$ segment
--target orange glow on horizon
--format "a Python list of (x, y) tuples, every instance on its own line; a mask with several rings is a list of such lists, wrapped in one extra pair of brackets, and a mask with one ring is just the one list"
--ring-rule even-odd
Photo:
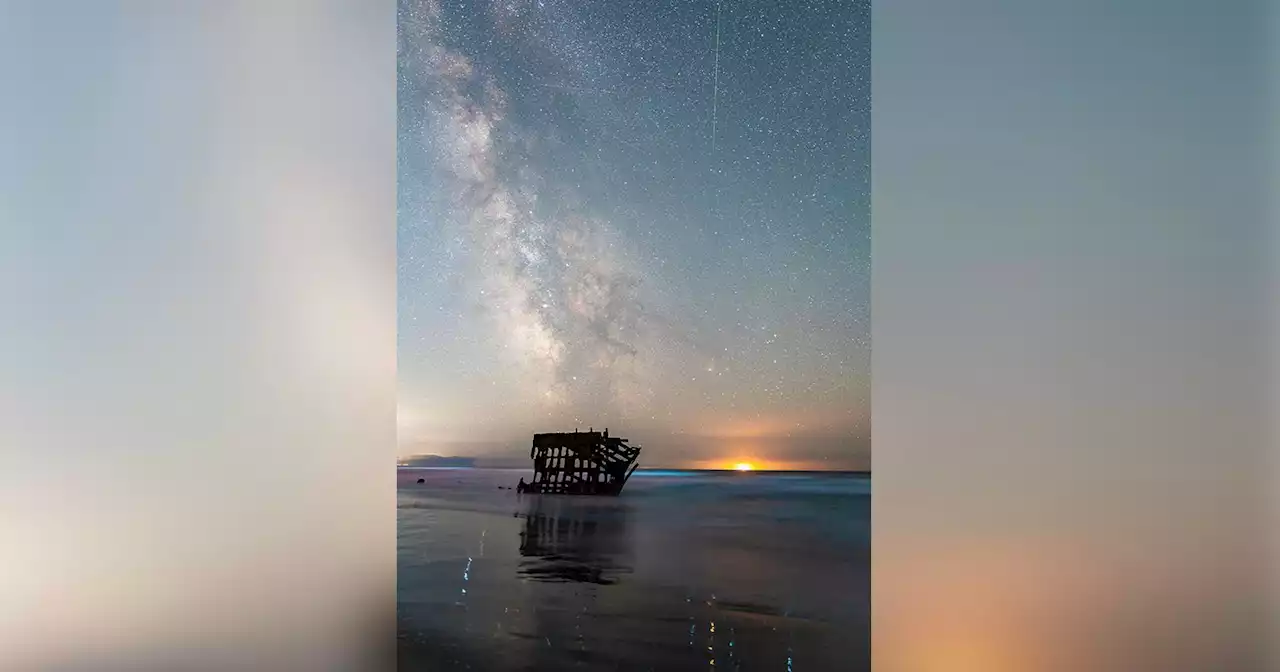
[(750, 472), (762, 472), (795, 470), (802, 471), (812, 470), (814, 466), (821, 466), (800, 462), (778, 461), (755, 457), (739, 456), (725, 456), (715, 459), (693, 461), (682, 464), (676, 468), (686, 468), (719, 471)]
[(856, 464), (837, 462), (828, 462), (820, 460), (793, 460), (764, 457), (744, 451), (731, 453), (713, 459), (681, 461), (659, 465), (646, 463), (641, 468), (658, 468), (689, 469), (719, 471), (738, 471), (738, 466), (744, 464), (749, 465), (752, 472), (767, 472), (784, 471), (807, 472), (842, 471), (856, 471), (863, 468)]

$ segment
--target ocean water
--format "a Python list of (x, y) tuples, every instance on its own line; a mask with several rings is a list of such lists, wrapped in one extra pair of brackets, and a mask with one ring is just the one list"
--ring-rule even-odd
[(531, 479), (530, 470), (398, 469), (398, 651), (401, 670), (700, 670), (853, 671), (870, 669), (870, 478), (864, 475), (637, 471), (618, 498), (517, 495), (513, 489), (519, 478)]

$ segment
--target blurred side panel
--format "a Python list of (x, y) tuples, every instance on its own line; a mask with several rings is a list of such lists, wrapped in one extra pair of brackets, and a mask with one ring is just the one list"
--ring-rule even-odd
[(394, 643), (395, 265), (395, 5), (390, 2), (253, 2), (10, 2), (0, 12), (0, 496), (0, 669), (249, 669), (366, 670), (387, 662)]
[(950, 2), (903, 0), (875, 4), (873, 27), (874, 397), (874, 664), (877, 671), (1268, 670), (1268, 538), (1277, 528), (1267, 512), (1274, 476), (1269, 472), (1269, 321), (1276, 295), (1268, 292), (1267, 201), (1267, 128), (1276, 117), (1268, 106), (1267, 9), (1263, 2)]
[(1271, 2), (1267, 35), (1268, 52), (1269, 114), (1270, 121), (1267, 137), (1269, 175), (1267, 192), (1269, 196), (1266, 215), (1270, 233), (1270, 243), (1267, 263), (1269, 272), (1268, 309), (1271, 319), (1268, 412), (1271, 421), (1268, 451), (1270, 459), (1266, 477), (1270, 503), (1268, 528), (1270, 543), (1270, 660), (1274, 666), (1280, 659), (1280, 303), (1277, 299), (1280, 295), (1280, 187), (1280, 129), (1280, 88), (1277, 84), (1276, 73), (1280, 73), (1280, 3)]

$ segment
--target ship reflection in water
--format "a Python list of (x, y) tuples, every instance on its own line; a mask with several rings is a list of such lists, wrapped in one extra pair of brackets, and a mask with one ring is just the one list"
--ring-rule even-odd
[(530, 472), (475, 470), (402, 470), (398, 489), (398, 668), (402, 670), (651, 670), (677, 672), (688, 670), (868, 671), (870, 648), (870, 482), (865, 476), (829, 475), (712, 474), (693, 472), (637, 472), (619, 497), (519, 494), (511, 487)]
[(522, 556), (517, 573), (524, 579), (534, 581), (583, 583), (609, 586), (632, 571), (632, 553), (628, 536), (628, 512), (625, 507), (605, 505), (562, 497), (529, 495), (523, 518), (519, 550)]

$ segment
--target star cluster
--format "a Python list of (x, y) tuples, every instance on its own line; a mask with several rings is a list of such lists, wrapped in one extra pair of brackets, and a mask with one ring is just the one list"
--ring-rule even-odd
[(401, 0), (399, 15), (399, 281), (401, 454), (518, 452), (532, 432), (604, 424), (644, 440), (649, 461), (693, 466), (747, 451), (766, 462), (860, 468), (869, 456), (870, 68), (870, 3), (829, 0), (795, 3), (524, 0)]

